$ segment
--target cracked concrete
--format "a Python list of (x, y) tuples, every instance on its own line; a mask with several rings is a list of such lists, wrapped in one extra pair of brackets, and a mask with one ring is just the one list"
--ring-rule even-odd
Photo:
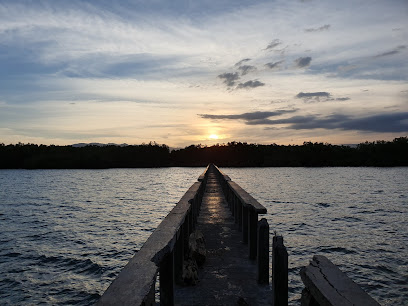
[(334, 264), (324, 256), (319, 255), (315, 255), (312, 262), (301, 270), (301, 274), (302, 280), (314, 299), (321, 305), (345, 306), (350, 305), (359, 305), (363, 306), (370, 305), (379, 305), (375, 300), (364, 291)]

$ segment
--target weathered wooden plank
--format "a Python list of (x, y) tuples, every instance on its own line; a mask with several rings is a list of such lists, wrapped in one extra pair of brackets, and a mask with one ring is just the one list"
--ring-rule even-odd
[(336, 306), (357, 305), (365, 306), (372, 305), (380, 305), (358, 285), (353, 281), (335, 265), (325, 257), (320, 255), (315, 255), (309, 265), (303, 268), (300, 273), (303, 282), (314, 298), (321, 306), (330, 305)]

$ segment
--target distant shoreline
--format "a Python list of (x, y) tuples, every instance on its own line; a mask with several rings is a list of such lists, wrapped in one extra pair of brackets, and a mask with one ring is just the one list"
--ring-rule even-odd
[(210, 163), (214, 163), (221, 167), (393, 167), (408, 166), (408, 137), (400, 137), (390, 141), (366, 142), (353, 146), (306, 142), (302, 145), (278, 145), (274, 144), (266, 145), (231, 142), (227, 144), (219, 144), (211, 146), (192, 145), (182, 149), (170, 150), (167, 145), (153, 143), (138, 145), (105, 145), (63, 146), (27, 144), (5, 145), (0, 143), (0, 169), (98, 169), (123, 168), (187, 167), (205, 167)]

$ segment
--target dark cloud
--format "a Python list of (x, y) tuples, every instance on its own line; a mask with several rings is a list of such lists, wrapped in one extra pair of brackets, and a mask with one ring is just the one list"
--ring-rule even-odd
[(408, 132), (408, 112), (403, 113), (397, 113), (381, 114), (357, 118), (339, 114), (335, 114), (327, 117), (311, 116), (294, 116), (290, 118), (273, 120), (269, 119), (264, 119), (248, 121), (246, 124), (253, 125), (280, 125), (284, 124), (288, 125), (288, 128), (297, 130), (314, 129), (326, 129), (355, 130), (369, 132), (391, 133), (394, 132)]
[(310, 57), (301, 57), (295, 60), (296, 67), (297, 66), (299, 68), (303, 68), (309, 66), (311, 62), (312, 58)]
[(390, 51), (379, 54), (375, 56), (376, 58), (380, 57), (384, 57), (394, 55), (400, 53), (400, 51), (405, 49), (408, 47), (404, 45), (400, 45), (402, 46), (399, 46)]
[(266, 85), (265, 84), (257, 80), (249, 80), (251, 81), (246, 81), (248, 82), (238, 84), (237, 89), (248, 88), (254, 88), (262, 86)]
[(305, 32), (320, 32), (324, 31), (329, 30), (331, 26), (330, 24), (327, 24), (320, 27), (316, 28), (311, 28), (305, 29)]
[(278, 39), (274, 39), (271, 43), (269, 43), (265, 50), (270, 50), (276, 47), (281, 44), (283, 43)]
[(239, 75), (236, 71), (236, 73), (225, 73), (218, 75), (218, 78), (222, 79), (225, 84), (229, 87), (233, 86), (235, 85), (235, 81), (239, 80)]
[[(240, 76), (238, 72), (234, 72), (236, 73), (225, 73), (218, 75), (218, 78), (222, 79), (225, 84), (229, 87), (231, 87), (235, 86), (238, 80), (240, 80)], [(265, 84), (257, 80), (250, 80), (243, 83), (239, 83), (235, 88), (236, 89), (247, 89), (254, 88), (262, 86), (266, 85)], [(238, 68), (242, 70), (242, 74), (245, 74), (251, 71), (256, 70), (256, 67), (252, 66), (245, 66), (245, 65)]]
[(312, 102), (331, 101), (347, 101), (351, 99), (348, 97), (343, 97), (333, 98), (329, 92), (311, 92), (307, 93), (301, 92), (295, 96), (295, 98), (302, 99), (306, 102)]
[(247, 58), (243, 59), (235, 64), (235, 66), (241, 66), (242, 64), (251, 60), (250, 58)]
[(231, 119), (229, 120), (237, 119), (244, 120), (248, 121), (265, 119), (270, 117), (279, 116), (283, 114), (296, 112), (298, 110), (278, 110), (276, 111), (270, 112), (266, 111), (262, 112), (260, 111), (247, 113), (232, 115), (218, 115), (204, 114), (200, 114), (198, 115), (202, 118), (209, 119)]
[(243, 65), (237, 68), (241, 71), (242, 76), (243, 75), (245, 75), (251, 72), (256, 71), (256, 67), (255, 66), (247, 65)]
[(264, 65), (266, 66), (270, 69), (276, 69), (280, 67), (280, 65), (284, 62), (283, 60), (281, 61), (268, 63)]
[(330, 97), (330, 93), (326, 92), (312, 92), (308, 93), (300, 92), (294, 97), (299, 98), (307, 98), (305, 99), (314, 98), (319, 98), (321, 97), (328, 98)]
[(295, 97), (295, 98), (302, 99), (306, 102), (318, 102), (322, 101), (320, 99), (323, 101), (345, 101), (352, 100), (348, 97), (332, 98), (331, 94), (328, 92), (324, 91), (320, 91), (318, 92), (299, 92)]
[(313, 115), (303, 116), (298, 115), (287, 118), (269, 119), (271, 117), (277, 117), (285, 114), (298, 112), (297, 108), (292, 110), (279, 110), (272, 112), (255, 112), (232, 115), (221, 115), (199, 114), (200, 118), (211, 119), (244, 120), (246, 125), (270, 125), (266, 129), (276, 128), (282, 125), (286, 125), (286, 128), (297, 130), (316, 129), (324, 129), (331, 130), (335, 129), (346, 130), (355, 130), (369, 132), (391, 133), (402, 132), (408, 132), (408, 112), (379, 114), (369, 116), (357, 117), (353, 117), (341, 114), (335, 114), (328, 116)]

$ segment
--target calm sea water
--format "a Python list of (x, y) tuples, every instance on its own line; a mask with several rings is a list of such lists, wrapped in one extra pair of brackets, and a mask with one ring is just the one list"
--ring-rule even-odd
[[(63, 170), (0, 170), (0, 305), (65, 304), (89, 305), (95, 302), (123, 267), (201, 173), (204, 168), (165, 168), (159, 169)], [(271, 230), (283, 235), (289, 254), (290, 282), (290, 298), (292, 304), (297, 304), (302, 285), (299, 275), (300, 266), (307, 265), (313, 254), (323, 254), (329, 258), (383, 305), (407, 305), (408, 296), (408, 168), (247, 168), (243, 169), (225, 168), (221, 169), (269, 209), (268, 219)]]
[(271, 231), (282, 235), (289, 254), (289, 279), (290, 301), (296, 306), (303, 286), (299, 276), (300, 268), (308, 264), (314, 254), (324, 255), (334, 262), (350, 277), (359, 284), (382, 305), (408, 305), (408, 168), (261, 168), (243, 169), (225, 168), (222, 170), (268, 209), (267, 218)]

